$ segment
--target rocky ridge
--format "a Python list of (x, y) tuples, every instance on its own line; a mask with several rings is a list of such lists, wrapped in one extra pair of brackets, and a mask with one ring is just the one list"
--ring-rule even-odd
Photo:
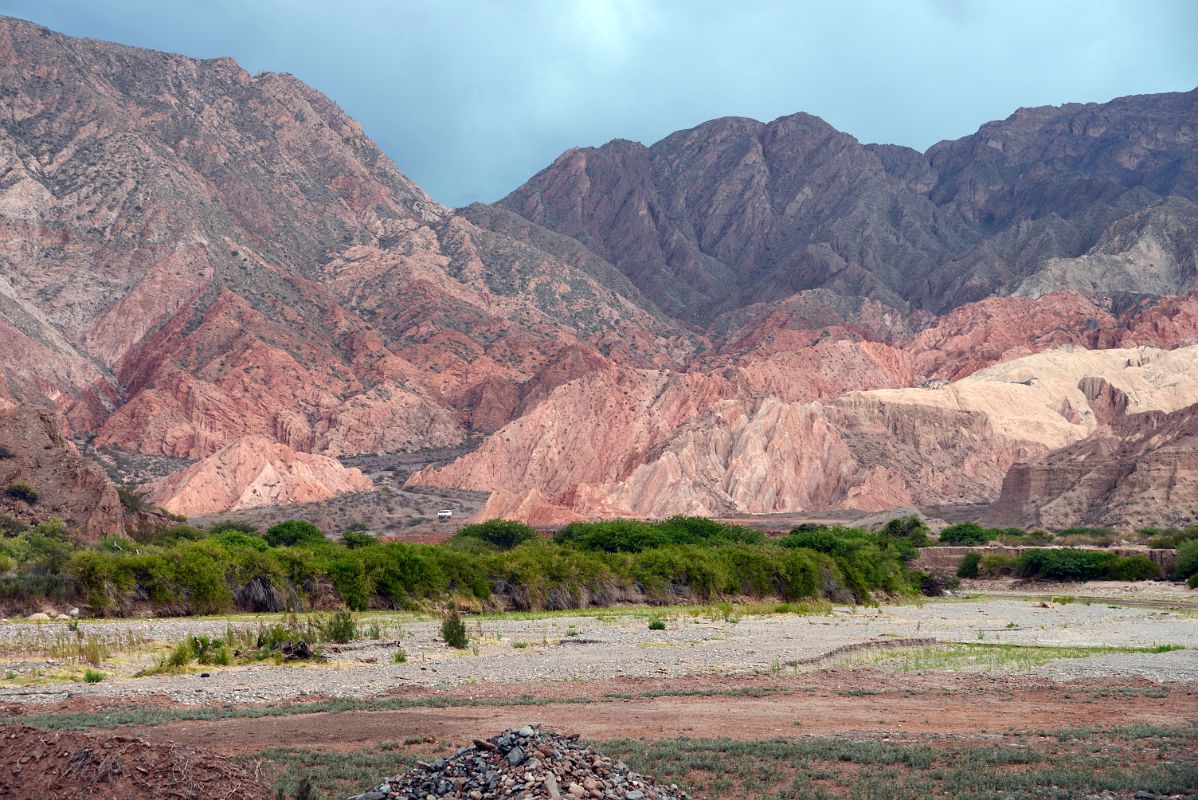
[(650, 146), (619, 139), (597, 148), (573, 148), (497, 204), (537, 223), (575, 238), (614, 264), (667, 312), (701, 324), (713, 314), (818, 288), (879, 300), (898, 309), (918, 308), (943, 313), (961, 304), (1015, 291), (1037, 295), (1064, 288), (1174, 295), (1194, 288), (1192, 208), (1198, 197), (1198, 160), (1193, 146), (1198, 123), (1198, 91), (1125, 97), (1108, 102), (1025, 109), (959, 140), (941, 142), (924, 153), (898, 146), (865, 144), (802, 112), (766, 123), (744, 118), (720, 118), (671, 135)]
[[(477, 452), (416, 479), (492, 492), (483, 513), (553, 523), (595, 514), (750, 511), (978, 501), (995, 496), (1007, 467), (1083, 440), (1130, 413), (1175, 411), (1155, 385), (1126, 388), (1107, 366), (1075, 375), (1091, 349), (1187, 346), (1198, 336), (1195, 242), (1198, 163), (1193, 148), (1198, 91), (1021, 111), (926, 153), (862, 143), (801, 113), (766, 124), (739, 118), (715, 120), (647, 147), (624, 141), (568, 153), (499, 204), (450, 211), (412, 184), (333, 102), (288, 75), (248, 74), (229, 59), (201, 60), (63, 36), (19, 20), (0, 21), (0, 365), (26, 408), (56, 407), (70, 434), (94, 436), (95, 446), (202, 462), (160, 484), (160, 499), (176, 508), (294, 501), (363, 488), (329, 462), (308, 458), (452, 447), (473, 436), (490, 436)], [(968, 380), (990, 368), (1068, 345), (1071, 355), (1042, 359), (1036, 391), (1010, 390), (1006, 378), (982, 380), (1015, 405), (999, 410)], [(246, 440), (274, 455), (260, 461)]]
[(1107, 390), (1116, 400), (1109, 423), (1084, 440), (1024, 463), (1014, 465), (1005, 477), (1000, 496), (986, 515), (995, 524), (1061, 528), (1088, 525), (1104, 525), (1129, 530), (1145, 527), (1184, 527), (1198, 522), (1192, 499), (1198, 494), (1198, 404), (1170, 412), (1156, 411), (1128, 414), (1122, 407), (1128, 398), (1119, 389)]
[(17, 19), (1, 19), (0, 26), (0, 326), (0, 364), (18, 389), (54, 401), (74, 432), (96, 432), (97, 444), (185, 458), (203, 458), (245, 435), (269, 436), (297, 450), (341, 454), (450, 445), (476, 429), (486, 433), (509, 420), (519, 404), (475, 406), (498, 392), (517, 396), (566, 350), (581, 349), (649, 366), (688, 349), (688, 336), (666, 319), (615, 269), (573, 242), (501, 211), (452, 212), (425, 195), (328, 99), (288, 75), (247, 73), (228, 58), (206, 61), (60, 35)]

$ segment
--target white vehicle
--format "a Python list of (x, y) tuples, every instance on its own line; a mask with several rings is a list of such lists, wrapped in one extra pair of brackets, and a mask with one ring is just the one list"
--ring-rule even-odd
[(453, 517), (453, 511), (449, 509), (441, 509), (437, 515), (438, 519), (447, 519)]

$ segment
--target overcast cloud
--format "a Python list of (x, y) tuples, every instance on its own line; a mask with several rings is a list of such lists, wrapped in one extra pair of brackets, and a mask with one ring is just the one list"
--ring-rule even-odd
[(499, 199), (567, 149), (625, 138), (651, 143), (676, 130), (719, 116), (742, 115), (767, 120), (799, 111), (816, 114), (863, 141), (896, 143), (923, 149), (942, 139), (959, 137), (1022, 106), (1106, 100), (1125, 94), (1189, 90), (1198, 85), (1198, 3), (1191, 0), (1068, 0), (763, 2), (751, 0), (510, 0), (339, 0), (0, 0), (0, 12), (35, 21), (62, 32), (204, 57), (233, 56), (248, 70), (289, 72), (329, 95), (356, 119), (406, 173), (446, 205)]

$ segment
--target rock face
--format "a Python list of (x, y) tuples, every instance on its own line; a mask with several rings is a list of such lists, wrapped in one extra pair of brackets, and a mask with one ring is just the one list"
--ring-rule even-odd
[(753, 400), (724, 378), (623, 371), (564, 384), (525, 416), (500, 430), (477, 450), (449, 465), (416, 473), (411, 482), (496, 492), (482, 513), (545, 522), (606, 515), (663, 516), (676, 513), (710, 514), (839, 508), (878, 510), (897, 506), (984, 503), (996, 498), (1010, 466), (1086, 440), (1115, 413), (1174, 412), (1198, 401), (1198, 345), (1168, 351), (1151, 348), (1094, 350), (1066, 347), (995, 365), (954, 382), (927, 387), (855, 391), (820, 402)]
[(1109, 525), (1126, 529), (1193, 525), (1198, 521), (1198, 404), (1168, 413), (1158, 411), (1115, 416), (1113, 420), (1082, 441), (1029, 462), (1014, 465), (1004, 480), (1001, 496), (987, 513), (989, 519), (999, 524), (1062, 528), (1081, 525)]
[(1198, 199), (1198, 150), (1194, 148), (1198, 100), (1195, 92), (1127, 97), (1107, 103), (1024, 109), (961, 140), (942, 142), (923, 154), (906, 148), (863, 144), (810, 115), (798, 114), (766, 123), (740, 118), (719, 119), (671, 135), (649, 147), (620, 139), (598, 148), (571, 149), (498, 204), (537, 223), (574, 237), (620, 268), (638, 287), (670, 313), (701, 323), (717, 312), (780, 299), (799, 290), (819, 288), (942, 312), (989, 295), (1016, 291), (1036, 295), (1063, 288), (1172, 294), (1194, 288), (1192, 206)]
[(151, 484), (154, 502), (169, 512), (186, 515), (200, 515), (265, 506), (318, 501), (349, 492), (374, 491), (374, 483), (359, 470), (346, 468), (332, 458), (299, 452), (265, 437), (245, 436), (206, 458)]
[[(62, 436), (58, 419), (53, 411), (21, 403), (10, 392), (0, 373), (0, 513), (26, 523), (37, 523), (56, 517), (62, 519), (73, 533), (83, 540), (94, 541), (104, 536), (124, 536), (125, 516), (116, 488), (99, 467), (81, 456), (73, 444)], [(36, 500), (8, 492), (16, 484), (24, 484), (36, 490)]]

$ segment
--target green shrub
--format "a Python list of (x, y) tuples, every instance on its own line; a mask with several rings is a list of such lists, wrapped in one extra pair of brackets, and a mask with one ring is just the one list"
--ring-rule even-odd
[(402, 647), (398, 647), (393, 654), (393, 662), (397, 664), (405, 663), (407, 660), (407, 655), (406, 650)]
[(559, 544), (568, 544), (580, 549), (594, 551), (635, 553), (671, 545), (700, 545), (717, 546), (735, 544), (761, 544), (765, 538), (759, 531), (723, 524), (714, 520), (678, 515), (659, 522), (652, 523), (628, 519), (618, 519), (589, 523), (573, 523), (566, 526), (554, 536), (554, 541)]
[(117, 487), (118, 496), (124, 509), (132, 513), (139, 513), (149, 511), (152, 506), (150, 499), (151, 492), (148, 486), (129, 484), (124, 484)]
[(978, 571), (980, 575), (987, 577), (1009, 576), (1015, 573), (1018, 559), (1013, 555), (1005, 553), (989, 553), (982, 556), (978, 565)]
[(89, 668), (84, 671), (84, 681), (88, 683), (98, 683), (104, 680), (105, 676), (104, 673)]
[(665, 620), (655, 617), (650, 620), (648, 624), (649, 630), (658, 631), (666, 630), (667, 626)]
[(667, 535), (655, 526), (641, 521), (624, 519), (618, 519), (592, 523), (574, 523), (566, 526), (554, 536), (554, 541), (559, 544), (569, 544), (583, 550), (611, 552), (641, 552), (648, 549), (662, 547), (669, 543)]
[(1193, 525), (1183, 529), (1173, 529), (1163, 532), (1157, 529), (1142, 529), (1138, 534), (1151, 537), (1147, 543), (1149, 547), (1161, 549), (1178, 549), (1186, 542), (1198, 540), (1198, 525)]
[(7, 485), (5, 491), (6, 495), (15, 499), (20, 500), (30, 505), (36, 504), (40, 498), (40, 492), (30, 484), (22, 482), (14, 482)]
[(916, 573), (919, 585), (919, 590), (922, 595), (930, 597), (941, 597), (947, 595), (950, 591), (960, 587), (960, 578), (935, 572), (920, 572)]
[(998, 533), (992, 529), (985, 528), (973, 522), (966, 522), (957, 524), (944, 528), (939, 535), (939, 543), (946, 545), (955, 545), (974, 546), (986, 544), (997, 538)]
[(367, 533), (359, 531), (347, 530), (341, 536), (341, 544), (350, 549), (356, 549), (371, 546), (378, 545), (379, 541), (373, 536)]
[(233, 605), (233, 597), (225, 578), (225, 566), (224, 551), (207, 543), (189, 543), (170, 551), (168, 558), (169, 565), (168, 570), (173, 573), (174, 581), (192, 614), (216, 614), (229, 610)]
[(456, 533), (452, 540), (459, 542), (466, 540), (476, 540), (501, 550), (509, 550), (536, 537), (535, 530), (528, 525), (515, 521), (500, 519), (493, 519), (465, 526)]
[(981, 559), (981, 553), (969, 552), (962, 560), (957, 569), (956, 574), (958, 578), (977, 578), (979, 575), (979, 566)]
[(1037, 577), (1049, 579), (1069, 581), (1080, 581), (1097, 580), (1107, 577), (1119, 557), (1112, 552), (1084, 550), (1069, 548), (1026, 550), (1019, 558), (1016, 567), (1016, 573), (1021, 577)]
[(227, 532), (237, 532), (255, 535), (260, 535), (260, 531), (257, 527), (246, 521), (226, 520), (210, 526), (208, 530), (210, 535), (215, 535)]
[(1160, 576), (1160, 571), (1158, 565), (1147, 557), (1136, 555), (1119, 559), (1112, 568), (1109, 575), (1112, 579), (1126, 581), (1157, 580)]
[(449, 647), (457, 649), (466, 649), (469, 644), (469, 638), (465, 624), (456, 608), (451, 607), (447, 612), (441, 626), (441, 637)]
[(353, 641), (357, 636), (357, 622), (349, 611), (338, 611), (327, 621), (322, 625), (322, 634), (324, 639), (335, 643), (347, 643)]
[(256, 533), (250, 533), (235, 529), (227, 529), (210, 536), (210, 540), (229, 550), (251, 550), (263, 552), (269, 549), (270, 545), (262, 536)]
[(1082, 581), (1108, 579), (1117, 580), (1149, 580), (1159, 577), (1159, 569), (1155, 563), (1142, 556), (1121, 557), (1110, 551), (1061, 548), (1049, 550), (1030, 550), (1023, 553), (1016, 564), (1016, 573), (1022, 577), (1034, 577), (1070, 581)]
[(777, 542), (784, 547), (803, 549), (829, 554), (850, 596), (842, 599), (853, 599), (864, 602), (872, 602), (872, 591), (880, 590), (895, 594), (911, 592), (911, 578), (902, 567), (915, 553), (914, 547), (908, 542), (859, 529), (836, 526), (831, 528), (813, 528), (797, 529)]
[(297, 520), (289, 520), (277, 524), (269, 528), (266, 533), (266, 540), (273, 547), (324, 544), (328, 541), (323, 531), (314, 525), (305, 521)]
[(1175, 568), (1175, 574), (1178, 580), (1186, 580), (1193, 576), (1198, 574), (1198, 539), (1190, 539), (1179, 544), (1177, 548), (1177, 556)]
[[(825, 598), (840, 602), (871, 602), (873, 593), (910, 594), (916, 577), (902, 564), (911, 542), (898, 536), (845, 528), (806, 530), (766, 544), (757, 533), (683, 517), (658, 523), (583, 528), (584, 535), (599, 531), (597, 550), (535, 537), (507, 551), (470, 537), (471, 547), (384, 542), (353, 548), (309, 536), (276, 535), (277, 546), (235, 524), (210, 533), (179, 525), (142, 544), (112, 539), (84, 549), (72, 541), (61, 521), (46, 522), (14, 537), (0, 539), (4, 570), (0, 577), (0, 604), (17, 598), (23, 604), (35, 598), (89, 605), (101, 615), (120, 614), (145, 601), (159, 614), (220, 613), (230, 610), (279, 611), (339, 602), (352, 611), (374, 608), (422, 608), (467, 597), (520, 609), (570, 609), (609, 605), (640, 597), (653, 602), (718, 602), (729, 596), (745, 596), (789, 602)], [(618, 534), (648, 529), (655, 539), (694, 539), (643, 549)]]
[(888, 521), (878, 532), (883, 536), (907, 541), (916, 548), (925, 547), (931, 544), (931, 540), (929, 536), (930, 530), (922, 518), (913, 515), (903, 518), (898, 518)]
[(1110, 528), (1100, 527), (1073, 527), (1059, 531), (1055, 538), (1056, 542), (1063, 545), (1105, 547), (1113, 544), (1121, 538), (1118, 532)]
[(175, 645), (172, 649), (162, 660), (159, 665), (159, 669), (162, 671), (178, 670), (186, 667), (196, 659), (196, 656), (190, 640), (185, 640)]

